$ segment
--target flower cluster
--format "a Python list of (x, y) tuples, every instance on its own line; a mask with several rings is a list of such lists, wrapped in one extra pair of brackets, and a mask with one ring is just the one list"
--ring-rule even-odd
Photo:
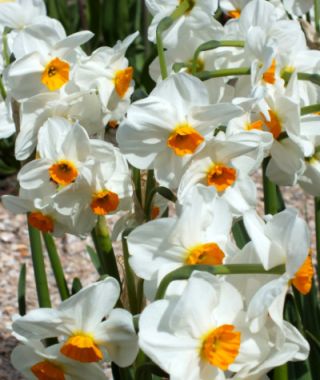
[[(22, 344), (12, 353), (12, 362), (28, 379), (57, 380), (105, 379), (101, 363), (110, 361), (117, 367), (131, 367), (136, 379), (140, 379), (143, 365), (154, 363), (173, 380), (240, 379), (265, 379), (269, 371), (290, 361), (305, 360), (309, 353), (309, 344), (301, 332), (283, 317), (287, 294), (309, 294), (313, 279), (311, 240), (307, 225), (295, 209), (278, 207), (281, 200), (279, 186), (299, 185), (312, 196), (320, 196), (320, 121), (319, 78), (320, 52), (309, 48), (297, 17), (312, 10), (313, 1), (220, 0), (145, 1), (153, 18), (148, 31), (149, 40), (157, 43), (158, 57), (150, 64), (150, 74), (156, 84), (149, 94), (133, 102), (133, 68), (125, 56), (128, 48), (138, 36), (138, 31), (111, 47), (100, 47), (89, 55), (80, 47), (94, 36), (88, 30), (68, 35), (59, 21), (48, 17), (43, 0), (0, 0), (1, 62), (0, 137), (4, 138), (16, 133), (15, 156), (23, 164), (18, 176), (19, 196), (4, 195), (2, 202), (11, 212), (27, 214), (29, 226), (47, 235), (61, 236), (67, 232), (82, 237), (94, 230), (95, 260), (100, 261), (99, 274), (110, 275), (70, 296), (56, 308), (40, 308), (16, 319), (11, 329)], [(124, 214), (114, 228), (112, 237), (122, 236), (129, 309), (135, 315), (135, 323), (120, 298), (119, 276), (104, 255), (113, 255), (109, 235), (100, 229), (105, 217), (120, 211)], [(253, 176), (262, 165), (264, 169), (264, 180), (272, 186), (277, 205), (273, 204), (265, 190), (267, 214), (262, 217), (257, 214), (257, 191)], [(116, 141), (107, 141), (106, 130), (116, 130)], [(168, 213), (168, 201), (174, 201), (175, 210)], [(147, 357), (138, 355), (139, 348)]]

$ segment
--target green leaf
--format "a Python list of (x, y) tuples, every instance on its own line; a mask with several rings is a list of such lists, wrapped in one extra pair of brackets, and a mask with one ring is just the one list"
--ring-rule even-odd
[(22, 316), (26, 314), (26, 264), (22, 264), (20, 270), (19, 278), (18, 283), (18, 296), (19, 314)]
[(89, 255), (92, 263), (99, 274), (102, 275), (103, 273), (103, 271), (99, 257), (97, 253), (92, 247), (87, 245), (86, 248)]
[(79, 278), (77, 277), (76, 276), (73, 280), (72, 284), (72, 288), (71, 289), (72, 295), (76, 294), (78, 292), (82, 289), (82, 284)]
[(242, 249), (250, 240), (250, 238), (248, 235), (242, 219), (240, 219), (233, 224), (232, 229), (233, 236), (238, 247), (238, 248)]

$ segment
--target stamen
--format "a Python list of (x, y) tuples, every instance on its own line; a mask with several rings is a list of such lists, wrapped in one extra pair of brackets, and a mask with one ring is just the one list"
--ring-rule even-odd
[(132, 80), (133, 72), (133, 68), (131, 67), (125, 68), (127, 69), (117, 71), (115, 75), (114, 81), (115, 85), (115, 89), (118, 95), (122, 98), (124, 97), (129, 87)]
[(52, 218), (50, 216), (42, 214), (40, 211), (33, 211), (35, 212), (31, 212), (28, 216), (28, 221), (31, 226), (41, 231), (42, 232), (50, 232), (52, 233), (54, 229), (54, 222)]
[(232, 18), (236, 19), (239, 18), (241, 14), (241, 10), (240, 9), (237, 9), (230, 11), (226, 14), (231, 18)]
[(257, 120), (254, 122), (250, 123), (246, 123), (245, 128), (245, 130), (263, 130), (263, 126), (264, 122), (261, 120)]
[(278, 139), (282, 131), (281, 123), (277, 113), (270, 109), (268, 111), (270, 118), (269, 122), (264, 115), (265, 114), (261, 113), (261, 116), (265, 124), (269, 130), (272, 134), (275, 139)]
[(241, 333), (235, 330), (234, 332), (235, 326), (226, 324), (219, 327), (213, 330), (206, 334), (202, 342), (201, 350), (200, 354), (202, 359), (208, 362), (212, 365), (219, 368), (224, 371), (228, 369), (229, 365), (234, 362), (239, 352), (240, 346)]
[(108, 213), (116, 210), (119, 204), (119, 198), (117, 194), (109, 190), (102, 190), (102, 191), (95, 193), (92, 198), (92, 201), (90, 205), (92, 211), (97, 215), (104, 215), (108, 214)]
[(46, 66), (41, 78), (42, 83), (51, 91), (55, 91), (61, 88), (65, 84), (69, 81), (69, 77), (70, 67), (69, 63), (63, 61), (58, 58), (55, 58), (49, 62)]
[(216, 243), (207, 243), (205, 244), (197, 245), (189, 250), (185, 262), (186, 265), (194, 265), (198, 264), (207, 265), (218, 265), (222, 264), (225, 256), (224, 253)]
[(223, 165), (225, 164), (219, 163), (214, 163), (210, 168), (207, 173), (207, 185), (212, 186), (214, 186), (218, 192), (221, 192), (225, 190), (230, 186), (236, 181), (236, 171), (234, 168)]
[(194, 153), (197, 148), (204, 140), (203, 136), (197, 131), (188, 124), (184, 123), (178, 125), (170, 135), (167, 141), (167, 146), (173, 150), (176, 155), (181, 156)]
[(274, 59), (273, 58), (272, 63), (268, 69), (267, 69), (263, 75), (263, 79), (266, 83), (273, 84), (274, 84), (276, 80), (275, 76), (276, 64), (276, 60)]
[(78, 175), (78, 171), (74, 164), (70, 161), (65, 159), (59, 161), (52, 165), (49, 169), (50, 179), (57, 184), (64, 186), (74, 182)]
[(31, 367), (31, 371), (35, 376), (37, 379), (42, 380), (65, 380), (64, 371), (58, 366), (47, 360), (45, 360), (37, 363)]
[(312, 281), (314, 272), (313, 268), (311, 255), (311, 251), (310, 250), (309, 254), (303, 264), (296, 273), (293, 279), (292, 280), (292, 284), (301, 294), (305, 295), (310, 292), (312, 285)]
[(88, 335), (84, 334), (75, 335), (70, 337), (64, 344), (60, 350), (62, 354), (72, 359), (85, 363), (96, 362), (100, 361), (103, 357), (103, 353), (95, 343), (92, 337)]

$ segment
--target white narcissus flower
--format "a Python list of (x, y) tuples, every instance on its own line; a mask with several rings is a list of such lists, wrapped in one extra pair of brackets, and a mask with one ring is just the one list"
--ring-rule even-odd
[[(278, 320), (278, 324), (282, 326), (282, 320), (279, 315), (282, 315), (284, 299), (291, 283), (301, 294), (307, 294), (310, 290), (312, 285), (313, 273), (310, 245), (310, 234), (306, 222), (298, 216), (297, 210), (289, 208), (273, 216), (269, 216), (266, 223), (258, 217), (255, 211), (249, 211), (245, 213), (243, 218), (245, 226), (257, 256), (265, 269), (268, 270), (279, 265), (285, 265), (285, 273), (277, 278), (268, 282), (259, 289), (252, 298), (248, 310), (248, 318), (254, 321), (252, 326), (256, 326), (255, 321), (264, 320), (269, 312), (278, 316), (274, 318)], [(274, 312), (270, 311), (273, 304)]]
[(308, 345), (302, 336), (289, 324), (288, 330), (285, 341), (281, 347), (276, 349), (272, 340), (277, 333), (277, 326), (270, 324), (262, 328), (258, 334), (251, 333), (246, 323), (242, 297), (236, 288), (210, 274), (203, 272), (193, 272), (181, 295), (153, 302), (141, 314), (139, 325), (139, 339), (142, 350), (157, 364), (170, 375), (170, 379), (175, 380), (240, 379), (259, 379), (274, 366), (278, 366), (297, 357), (298, 351), (305, 360), (308, 352)]
[[(190, 0), (190, 6), (180, 18), (174, 22), (172, 26), (167, 29), (163, 34), (163, 39), (165, 47), (176, 47), (178, 44), (179, 36), (189, 34), (194, 30), (202, 30), (209, 27), (216, 26), (221, 27), (220, 23), (213, 18), (213, 16), (218, 6), (218, 0)], [(156, 37), (156, 30), (159, 23), (162, 19), (172, 14), (179, 5), (179, 0), (165, 0), (160, 3), (156, 0), (147, 0), (146, 4), (150, 12), (154, 17), (148, 31), (148, 38), (155, 43)]]
[(90, 136), (95, 135), (101, 136), (104, 130), (103, 115), (99, 99), (97, 94), (93, 91), (77, 92), (69, 94), (63, 94), (59, 92), (44, 93), (36, 95), (22, 103), (20, 108), (21, 112), (20, 131), (17, 137), (15, 147), (15, 155), (17, 160), (25, 160), (31, 155), (36, 147), (38, 134), (39, 130), (50, 117), (62, 117), (73, 123), (79, 122), (86, 130)]
[(94, 363), (90, 363), (82, 364), (70, 359), (59, 353), (61, 345), (55, 345), (45, 348), (40, 344), (34, 346), (29, 344), (27, 345), (19, 345), (12, 351), (11, 358), (12, 365), (24, 375), (26, 379), (30, 380), (41, 379), (70, 380), (86, 380), (90, 379), (101, 380), (106, 380), (106, 377), (101, 367)]
[(14, 332), (28, 339), (40, 339), (63, 336), (65, 338), (59, 352), (68, 358), (84, 363), (91, 363), (98, 362), (104, 358), (106, 350), (110, 359), (121, 367), (126, 367), (132, 364), (136, 357), (138, 350), (138, 341), (135, 331), (131, 314), (123, 309), (113, 309), (120, 295), (120, 288), (118, 283), (112, 276), (84, 288), (74, 295), (60, 304), (57, 309), (50, 309), (44, 308), (31, 311), (26, 315), (15, 320), (12, 326)]
[(107, 47), (102, 47), (96, 50), (88, 57), (81, 58), (76, 68), (74, 75), (74, 81), (82, 90), (97, 89), (103, 111), (106, 114), (104, 119), (105, 125), (110, 120), (120, 122), (119, 118), (113, 119), (112, 115), (122, 110), (122, 117), (130, 103), (130, 97), (133, 92), (133, 67), (129, 66), (128, 60), (125, 56), (126, 51), (140, 33), (136, 32), (129, 36), (123, 41), (119, 41), (113, 48)]
[(232, 221), (232, 216), (226, 202), (218, 198), (214, 188), (197, 185), (190, 190), (183, 200), (183, 204), (175, 217), (162, 218), (151, 221), (136, 228), (127, 238), (130, 257), (129, 262), (136, 274), (145, 280), (145, 290), (148, 298), (153, 298), (157, 287), (164, 276), (173, 270), (186, 265), (202, 264), (213, 265), (222, 264), (232, 247), (229, 237)]
[(56, 236), (61, 236), (65, 233), (69, 233), (78, 234), (83, 232), (79, 230), (78, 226), (73, 226), (70, 216), (63, 216), (56, 211), (53, 206), (52, 199), (49, 191), (49, 196), (46, 188), (42, 187), (31, 192), (27, 190), (20, 189), (19, 196), (4, 195), (2, 198), (2, 202), (5, 208), (15, 214), (28, 214), (28, 221), (30, 225), (45, 233), (48, 232), (52, 233)]
[(185, 73), (180, 73), (171, 76), (156, 86), (147, 98), (137, 101), (130, 106), (126, 117), (119, 127), (117, 134), (117, 139), (121, 151), (132, 165), (141, 169), (154, 169), (156, 178), (161, 185), (174, 189), (178, 187), (179, 181), (186, 166), (194, 154), (203, 148), (206, 140), (210, 139), (215, 128), (232, 118), (242, 113), (240, 108), (231, 104), (222, 104), (210, 105), (207, 89), (200, 80)]
[[(259, 153), (257, 148), (260, 141), (259, 137), (253, 134), (245, 133), (235, 135), (228, 139), (225, 139), (225, 135), (221, 132), (217, 136), (207, 143), (206, 147), (199, 153), (195, 156), (182, 177), (178, 191), (178, 198), (182, 199), (192, 186), (198, 183), (215, 188), (219, 196), (227, 202), (235, 216), (240, 216), (245, 211), (256, 206), (256, 189), (255, 185), (249, 176), (256, 163), (245, 159), (246, 154), (255, 151)], [(237, 158), (245, 157), (243, 162), (237, 163)]]
[(91, 145), (94, 145), (95, 157), (95, 163), (92, 169), (91, 178), (90, 182), (81, 181), (72, 191), (67, 187), (61, 190), (54, 198), (53, 202), (54, 206), (60, 214), (67, 216), (71, 216), (75, 226), (80, 227), (81, 233), (90, 233), (94, 227), (99, 216), (104, 216), (121, 211), (127, 211), (130, 207), (132, 200), (131, 196), (133, 192), (131, 180), (131, 175), (126, 161), (119, 151), (110, 144), (99, 140), (90, 140)]
[[(37, 27), (37, 38), (26, 38), (26, 51), (30, 50), (31, 52), (12, 63), (5, 75), (5, 83), (12, 96), (19, 100), (31, 97), (40, 93), (59, 90), (69, 82), (71, 78), (71, 70), (77, 55), (77, 48), (92, 38), (93, 33), (86, 31), (78, 32), (63, 38), (53, 29), (49, 26), (45, 25), (41, 25)], [(35, 51), (33, 50), (37, 40), (39, 43), (39, 48)]]
[(47, 189), (48, 195), (53, 195), (62, 188), (69, 185), (73, 186), (76, 181), (84, 180), (89, 182), (91, 178), (91, 172), (94, 162), (93, 149), (91, 149), (90, 140), (85, 130), (78, 124), (73, 125), (63, 118), (50, 118), (39, 131), (39, 141), (37, 150), (39, 158), (28, 163), (21, 169), (18, 175), (18, 179), (21, 187), (26, 190), (32, 191), (43, 187)]

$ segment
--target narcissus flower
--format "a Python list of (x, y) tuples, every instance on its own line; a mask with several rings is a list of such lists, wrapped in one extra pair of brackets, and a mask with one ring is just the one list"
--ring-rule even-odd
[[(307, 344), (301, 335), (289, 323), (285, 343), (279, 349), (275, 348), (273, 338), (277, 333), (276, 324), (263, 327), (258, 334), (251, 333), (246, 325), (242, 296), (233, 286), (205, 272), (194, 272), (181, 293), (150, 304), (141, 314), (139, 326), (140, 345), (144, 352), (157, 364), (170, 375), (170, 379), (174, 380), (241, 379), (259, 379), (272, 368), (293, 359)], [(306, 357), (306, 351), (300, 357)]]
[[(256, 191), (255, 186), (249, 175), (255, 165), (254, 161), (246, 160), (246, 154), (251, 152), (256, 151), (256, 161), (259, 154), (257, 147), (260, 141), (258, 136), (245, 133), (236, 135), (230, 138), (225, 140), (225, 135), (221, 132), (217, 137), (208, 142), (205, 148), (195, 156), (182, 177), (178, 191), (179, 200), (183, 198), (185, 193), (189, 191), (191, 187), (198, 183), (215, 188), (219, 196), (229, 203), (232, 211), (235, 215), (240, 215), (246, 210), (256, 205)], [(237, 163), (237, 158), (243, 158), (243, 162)]]
[(59, 352), (61, 348), (61, 344), (55, 345), (45, 348), (40, 343), (38, 344), (28, 342), (28, 345), (18, 345), (13, 351), (11, 357), (11, 361), (14, 367), (20, 371), (24, 375), (26, 379), (31, 380), (37, 379), (42, 380), (54, 379), (55, 380), (85, 380), (90, 379), (105, 380), (106, 377), (101, 367), (94, 363), (89, 363), (83, 364), (67, 358)]
[(177, 187), (183, 171), (193, 155), (203, 148), (206, 140), (210, 139), (215, 128), (225, 121), (242, 113), (240, 108), (231, 104), (220, 104), (210, 105), (208, 93), (203, 83), (196, 78), (184, 73), (180, 73), (169, 77), (158, 85), (147, 98), (137, 101), (130, 106), (126, 118), (119, 126), (117, 137), (121, 151), (132, 165), (141, 169), (154, 169), (157, 180), (163, 185), (173, 189)]
[(66, 357), (82, 363), (91, 363), (98, 362), (108, 355), (118, 366), (125, 367), (131, 365), (137, 355), (138, 349), (137, 338), (134, 328), (131, 314), (123, 309), (113, 309), (120, 295), (120, 288), (118, 282), (109, 276), (107, 279), (84, 288), (72, 297), (61, 303), (57, 309), (40, 309), (32, 311), (25, 316), (15, 320), (13, 324), (13, 331), (27, 339), (42, 339), (53, 336), (58, 337), (62, 336), (65, 338), (59, 352)]
[(41, 37), (40, 50), (33, 51), (35, 42), (32, 38), (26, 40), (30, 45), (30, 52), (11, 64), (5, 78), (7, 86), (14, 97), (19, 100), (33, 96), (43, 92), (54, 91), (59, 90), (69, 82), (71, 78), (71, 68), (76, 59), (76, 48), (89, 40), (94, 35), (90, 32), (86, 31), (79, 32), (64, 38), (62, 38), (58, 35), (49, 27), (45, 25), (40, 25), (37, 31), (38, 41)]
[(159, 283), (166, 274), (184, 265), (204, 264), (211, 265), (218, 265), (223, 263), (231, 244), (229, 238), (232, 220), (232, 216), (226, 202), (218, 198), (214, 188), (197, 185), (191, 189), (184, 199), (176, 217), (164, 218), (157, 219), (137, 227), (128, 237), (128, 245), (130, 256), (130, 264), (138, 276), (145, 279), (145, 288), (148, 297), (152, 298)]
[[(302, 294), (307, 294), (311, 289), (313, 277), (313, 267), (311, 258), (310, 243), (310, 234), (306, 222), (298, 216), (297, 210), (289, 208), (273, 216), (265, 224), (252, 209), (244, 214), (244, 224), (251, 239), (255, 252), (263, 266), (267, 270), (279, 265), (285, 265), (285, 273), (264, 284), (255, 294), (251, 299), (248, 310), (248, 318), (252, 321), (264, 321), (268, 312), (277, 315), (278, 324), (282, 327), (283, 323), (279, 315), (282, 315), (285, 296), (291, 284)], [(256, 328), (256, 323), (253, 323), (253, 328)], [(274, 311), (270, 311), (272, 307)]]

